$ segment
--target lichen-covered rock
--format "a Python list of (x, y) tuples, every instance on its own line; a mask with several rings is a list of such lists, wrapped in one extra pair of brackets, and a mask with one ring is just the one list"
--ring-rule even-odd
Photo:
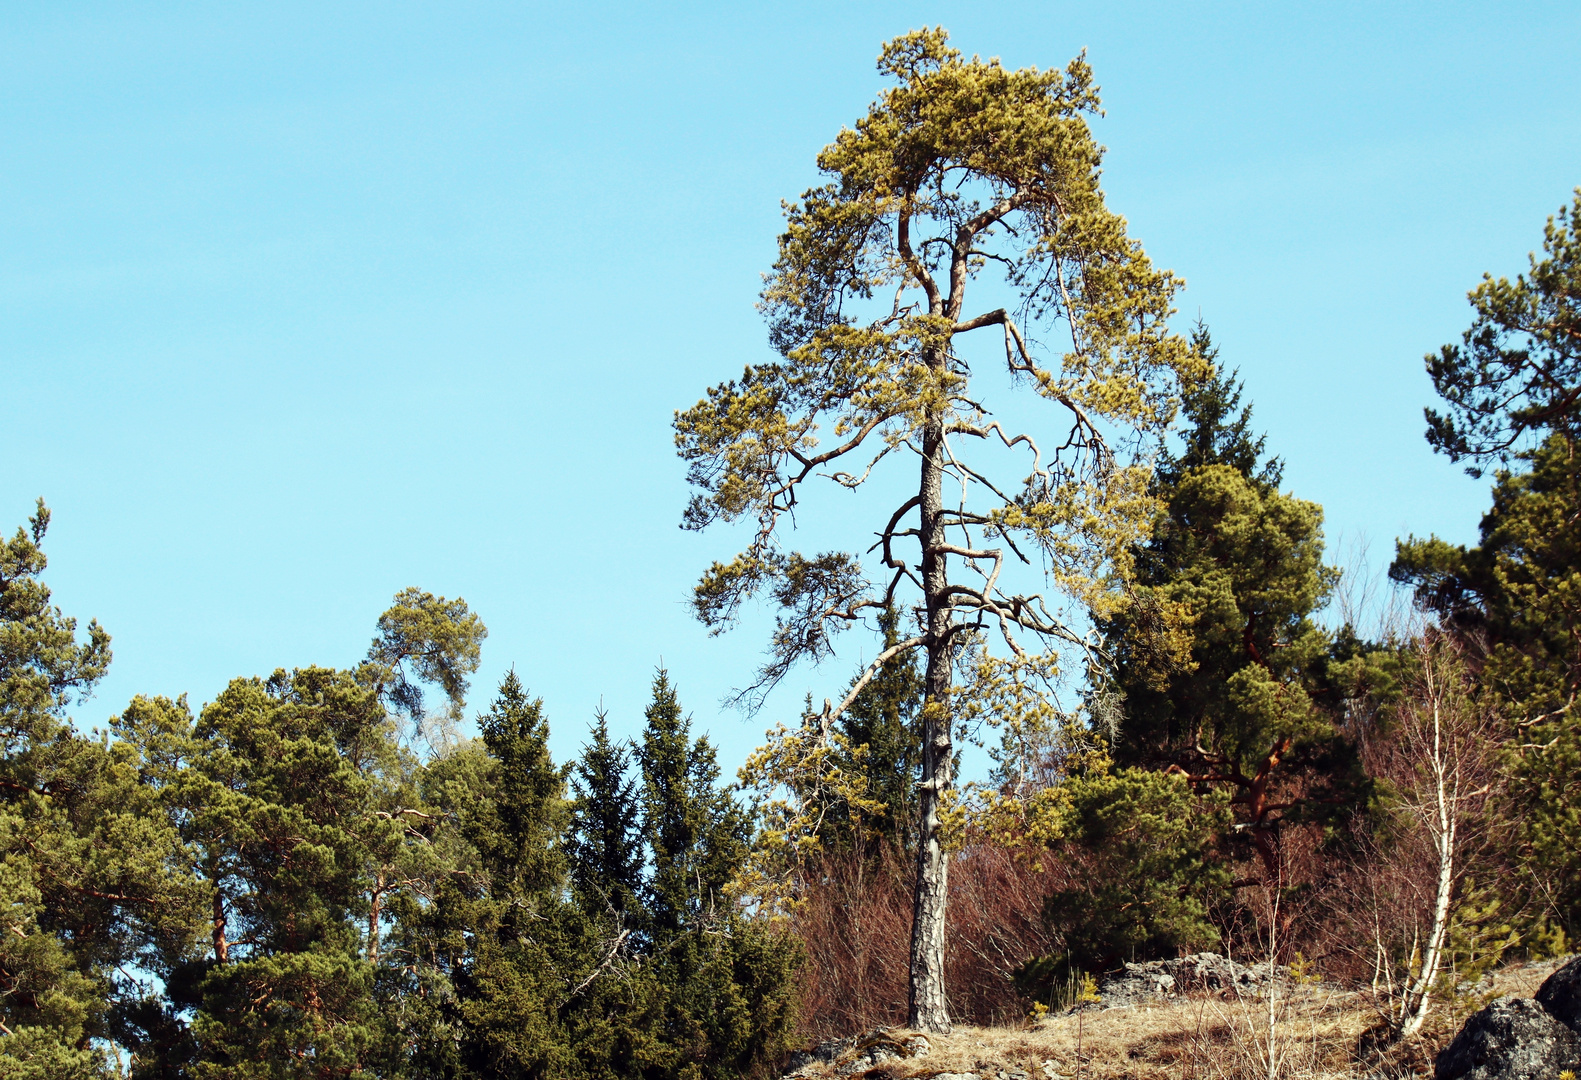
[(856, 1037), (842, 1039), (828, 1039), (811, 1048), (791, 1052), (786, 1063), (783, 1080), (805, 1076), (812, 1067), (835, 1061), (843, 1053), (856, 1044)]
[(1248, 967), (1214, 953), (1198, 953), (1174, 959), (1124, 964), (1122, 970), (1102, 977), (1098, 984), (1099, 1007), (1123, 1007), (1150, 1003), (1191, 991), (1203, 990), (1222, 992), (1256, 993), (1269, 981), (1271, 970), (1267, 964)]
[(1562, 966), (1546, 979), (1534, 998), (1555, 1018), (1581, 1035), (1581, 957), (1577, 957)]
[(794, 1051), (788, 1057), (781, 1080), (799, 1080), (806, 1077), (827, 1075), (826, 1066), (835, 1064), (834, 1075), (847, 1076), (866, 1071), (888, 1061), (927, 1056), (931, 1047), (925, 1036), (915, 1034), (903, 1037), (891, 1034), (891, 1029), (881, 1026), (858, 1036), (826, 1040), (813, 1048)]
[(1455, 1040), (1436, 1058), (1434, 1080), (1553, 1080), (1564, 1070), (1581, 1069), (1581, 1038), (1553, 1017), (1537, 1000), (1529, 999), (1501, 998), (1469, 1018)]

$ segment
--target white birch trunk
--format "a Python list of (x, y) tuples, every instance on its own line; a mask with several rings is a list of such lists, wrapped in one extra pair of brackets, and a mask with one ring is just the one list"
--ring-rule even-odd
[(1455, 844), (1458, 821), (1458, 762), (1449, 760), (1455, 754), (1445, 752), (1439, 702), (1432, 700), (1433, 734), (1430, 764), (1433, 775), (1433, 812), (1428, 818), (1430, 832), (1438, 858), (1438, 880), (1430, 927), (1418, 975), (1407, 991), (1403, 1003), (1402, 1037), (1409, 1037), (1419, 1031), (1429, 1011), (1432, 988), (1437, 976), (1448, 928), (1455, 871)]

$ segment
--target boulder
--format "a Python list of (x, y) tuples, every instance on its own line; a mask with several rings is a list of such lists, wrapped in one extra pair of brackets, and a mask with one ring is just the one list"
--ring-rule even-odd
[(1434, 1080), (1556, 1080), (1561, 1071), (1581, 1069), (1581, 1038), (1557, 1020), (1535, 999), (1498, 999), (1469, 1019), (1451, 1044), (1435, 1060)]
[(1562, 966), (1546, 979), (1537, 992), (1535, 998), (1552, 1016), (1577, 1033), (1581, 1035), (1581, 957), (1577, 957)]
[(887, 1061), (928, 1056), (930, 1045), (926, 1036), (913, 1035), (902, 1038), (891, 1035), (888, 1027), (878, 1027), (862, 1035), (841, 1039), (829, 1039), (809, 1049), (794, 1051), (788, 1056), (782, 1080), (823, 1074), (825, 1066), (839, 1061), (834, 1075), (847, 1076), (873, 1068)]
[(1099, 1007), (1124, 1007), (1151, 1003), (1191, 991), (1202, 990), (1219, 992), (1256, 993), (1269, 979), (1270, 971), (1267, 964), (1247, 967), (1215, 953), (1198, 953), (1174, 959), (1124, 964), (1120, 971), (1102, 977), (1098, 984)]
[(784, 1080), (805, 1075), (808, 1067), (833, 1061), (853, 1042), (848, 1039), (828, 1039), (811, 1048), (792, 1051), (789, 1055), (784, 1068)]

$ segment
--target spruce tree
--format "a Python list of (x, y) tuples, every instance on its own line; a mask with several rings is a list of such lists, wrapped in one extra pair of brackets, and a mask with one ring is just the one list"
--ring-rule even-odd
[(1199, 319), (1191, 335), (1191, 348), (1209, 367), (1209, 375), (1183, 387), (1180, 413), (1182, 421), (1179, 451), (1173, 450), (1167, 442), (1160, 445), (1154, 480), (1157, 491), (1168, 492), (1192, 469), (1209, 465), (1226, 465), (1265, 489), (1277, 489), (1282, 478), (1283, 464), (1279, 458), (1263, 459), (1267, 435), (1253, 435), (1251, 424), (1252, 406), (1241, 402), (1243, 387), (1236, 371), (1225, 371), (1218, 361), (1219, 351), (1206, 324)]
[(586, 928), (578, 910), (566, 898), (568, 862), (562, 846), (570, 819), (564, 771), (553, 764), (547, 746), (549, 731), (540, 700), (529, 700), (513, 670), (506, 676), (489, 711), (479, 717), (482, 740), (494, 764), (488, 796), (463, 819), (464, 832), (478, 853), (487, 884), (482, 896), (452, 895), (461, 909), (450, 913), (468, 929), (469, 953), (455, 968), (453, 983), (459, 1002), (460, 1062), (473, 1076), (565, 1076), (573, 1058), (560, 1014), (588, 951)]
[(637, 753), (642, 776), (642, 831), (652, 864), (646, 895), (654, 937), (659, 943), (713, 915), (725, 904), (724, 890), (743, 856), (749, 834), (747, 819), (728, 793), (715, 787), (719, 773), (713, 748), (706, 738), (690, 739), (690, 720), (684, 716), (667, 672), (661, 669), (653, 680), (653, 699), (645, 711), (646, 726)]
[[(837, 756), (836, 766), (862, 774), (867, 797), (883, 805), (883, 812), (862, 823), (872, 837), (861, 844), (871, 855), (877, 843), (888, 843), (901, 853), (912, 854), (917, 824), (917, 785), (920, 779), (920, 714), (926, 692), (917, 655), (906, 651), (887, 660), (864, 686), (835, 723), (852, 749), (867, 748), (859, 760), (842, 760), (846, 755)], [(842, 848), (858, 842), (849, 835), (853, 814), (836, 806), (825, 818), (825, 845)], [(889, 649), (899, 641), (899, 614), (891, 607), (880, 615), (883, 649)]]
[(600, 711), (591, 729), (591, 738), (572, 771), (571, 784), (575, 796), (572, 826), (567, 844), (571, 875), (585, 911), (595, 918), (607, 918), (623, 924), (639, 915), (638, 893), (642, 886), (641, 809), (636, 795), (637, 781), (630, 777), (631, 755), (627, 745), (610, 739), (606, 714)]
[(643, 781), (642, 829), (652, 869), (645, 894), (650, 932), (647, 972), (660, 994), (662, 1064), (651, 1076), (727, 1078), (763, 1067), (782, 1050), (794, 1019), (793, 973), (800, 956), (793, 941), (769, 926), (745, 918), (727, 887), (744, 866), (751, 823), (729, 792), (716, 786), (719, 774), (714, 748), (705, 737), (694, 740), (666, 671), (659, 670), (637, 754)]

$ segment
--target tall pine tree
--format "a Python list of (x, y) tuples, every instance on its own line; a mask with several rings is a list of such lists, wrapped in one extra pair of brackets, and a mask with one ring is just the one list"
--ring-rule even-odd
[(0, 909), (6, 913), (0, 956), (0, 1075), (27, 1080), (75, 1080), (115, 1073), (103, 1049), (110, 1038), (127, 1044), (126, 1020), (140, 1012), (153, 988), (125, 974), (129, 970), (157, 968), (163, 957), (187, 955), (202, 912), (202, 886), (184, 869), (181, 844), (150, 774), (159, 771), (137, 740), (110, 741), (106, 732), (86, 735), (75, 730), (66, 712), (89, 695), (110, 663), (109, 635), (94, 621), (79, 640), (76, 622), (54, 605), (41, 575), (48, 565), (42, 547), (51, 516), (41, 499), (27, 529), (0, 541)]

